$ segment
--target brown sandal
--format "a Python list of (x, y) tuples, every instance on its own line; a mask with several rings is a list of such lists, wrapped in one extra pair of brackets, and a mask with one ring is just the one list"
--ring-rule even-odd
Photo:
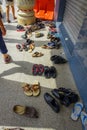
[(40, 85), (38, 81), (35, 81), (33, 85), (32, 84), (32, 88), (33, 96), (38, 96), (40, 93)]
[(32, 57), (40, 57), (44, 55), (43, 53), (39, 52), (34, 52), (36, 53), (32, 54)]
[(31, 86), (29, 84), (25, 83), (23, 86), (24, 93), (28, 96), (32, 96), (33, 92), (32, 93)]

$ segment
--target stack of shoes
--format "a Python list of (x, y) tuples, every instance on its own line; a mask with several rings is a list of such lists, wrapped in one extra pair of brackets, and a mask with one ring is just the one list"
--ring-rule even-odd
[(16, 47), (19, 51), (24, 51), (22, 50), (27, 51), (29, 50), (29, 52), (32, 52), (34, 50), (35, 46), (34, 41), (30, 39), (26, 39), (26, 42), (21, 44), (17, 44)]
[(54, 56), (51, 56), (50, 60), (53, 61), (54, 64), (62, 64), (67, 63), (67, 60), (61, 56), (56, 55), (52, 55)]
[(70, 89), (67, 89), (62, 87), (58, 89), (54, 89), (53, 88), (52, 93), (56, 98), (60, 100), (60, 103), (66, 106), (68, 106), (73, 103), (76, 103), (78, 101), (79, 97), (77, 94)]
[(31, 26), (31, 27), (26, 30), (26, 32), (27, 34), (33, 32), (34, 32), (40, 29), (45, 28), (45, 25), (43, 23), (39, 22), (36, 23), (32, 25)]
[[(60, 107), (59, 102), (59, 100), (61, 104), (66, 106), (67, 108), (70, 104), (75, 103), (78, 101), (79, 97), (77, 94), (70, 89), (62, 88), (58, 88), (60, 89), (54, 89), (51, 91), (52, 95), (49, 93), (48, 92), (44, 93), (44, 98), (46, 102), (52, 109), (54, 111), (57, 113), (60, 111)], [(73, 117), (73, 115), (70, 116)]]
[(55, 48), (58, 49), (61, 47), (61, 41), (59, 37), (52, 36), (50, 39), (50, 41), (54, 43), (55, 44)]

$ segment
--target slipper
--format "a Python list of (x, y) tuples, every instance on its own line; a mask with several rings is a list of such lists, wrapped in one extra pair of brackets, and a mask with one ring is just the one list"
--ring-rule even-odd
[(28, 53), (29, 52), (30, 53), (35, 49), (35, 45), (31, 44), (30, 44)]
[(49, 47), (45, 44), (40, 47), (46, 49)]
[(32, 86), (33, 97), (34, 96), (38, 96), (40, 93), (40, 83), (37, 81), (35, 81)]
[(50, 47), (55, 48), (55, 43), (53, 42), (49, 42), (48, 45)]
[(46, 66), (44, 66), (44, 74), (45, 78), (48, 78), (46, 79), (51, 78), (50, 71), (50, 67)]
[(55, 67), (53, 66), (51, 66), (50, 69), (50, 75), (52, 78), (56, 78), (57, 76), (57, 72)]
[(43, 53), (39, 52), (34, 52), (36, 53), (32, 54), (32, 57), (39, 57), (43, 56)]
[(83, 104), (79, 102), (77, 102), (74, 106), (71, 116), (71, 119), (75, 121), (79, 118), (80, 115), (83, 108)]
[(38, 64), (34, 64), (32, 68), (32, 71), (33, 75), (38, 75), (39, 69)]
[(33, 92), (32, 94), (31, 86), (29, 84), (25, 83), (22, 88), (23, 88), (24, 94), (28, 96), (32, 96)]
[(60, 107), (58, 103), (55, 99), (55, 98), (50, 95), (50, 94), (46, 92), (44, 95), (44, 98), (46, 102), (52, 109), (53, 111), (54, 109), (54, 112), (58, 113), (60, 111)]
[(44, 49), (50, 49), (54, 47), (49, 46), (45, 44), (42, 46), (40, 47)]
[(16, 29), (17, 27), (17, 31), (21, 32), (19, 31), (25, 31), (24, 27), (21, 25), (17, 25)]
[(81, 118), (82, 124), (84, 128), (84, 130), (87, 130), (87, 112), (86, 114), (83, 110), (81, 113)]
[(51, 61), (52, 61), (56, 64), (62, 64), (67, 63), (67, 60), (61, 56), (53, 55), (52, 57), (51, 55), (51, 59), (50, 57)]
[(19, 51), (23, 51), (22, 47), (20, 46), (22, 45), (17, 44), (16, 47)]
[(42, 75), (44, 71), (44, 66), (41, 64), (39, 64), (38, 67), (39, 68), (38, 75)]

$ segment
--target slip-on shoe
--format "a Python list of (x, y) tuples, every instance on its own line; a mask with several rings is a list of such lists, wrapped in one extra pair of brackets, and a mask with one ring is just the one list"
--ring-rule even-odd
[(49, 93), (45, 93), (44, 96), (44, 98), (48, 105), (57, 113), (61, 110), (60, 109), (58, 102), (55, 100), (56, 99), (52, 97)]

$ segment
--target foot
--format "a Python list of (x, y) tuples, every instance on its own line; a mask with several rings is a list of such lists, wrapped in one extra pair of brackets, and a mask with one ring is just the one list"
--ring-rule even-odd
[(4, 62), (7, 64), (11, 62), (11, 57), (12, 56), (8, 55), (4, 57)]
[(17, 19), (16, 15), (15, 17), (14, 15), (14, 20)]
[(11, 22), (8, 18), (7, 22), (10, 23)]

